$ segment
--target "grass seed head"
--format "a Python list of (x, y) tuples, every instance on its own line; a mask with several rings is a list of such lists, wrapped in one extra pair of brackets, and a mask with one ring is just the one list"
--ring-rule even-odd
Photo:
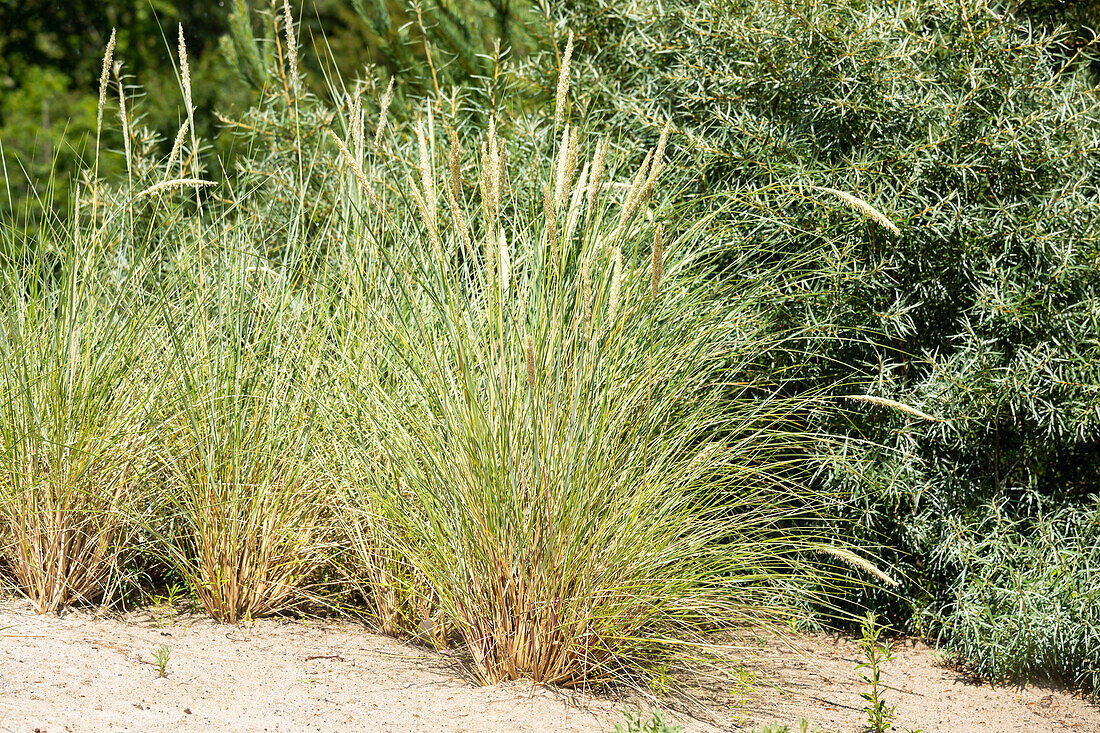
[(853, 195), (833, 188), (818, 186), (813, 186), (813, 188), (832, 195), (838, 198), (848, 207), (871, 219), (898, 237), (901, 233), (900, 229), (884, 214), (864, 200)]
[(185, 105), (190, 115), (193, 109), (192, 100), (191, 77), (187, 51), (182, 23), (178, 25), (178, 51), (181, 73), (182, 87)]
[(391, 77), (386, 90), (380, 103), (380, 110), (379, 117), (373, 140), (373, 144), (375, 148), (379, 145), (385, 128), (389, 107), (391, 103), (394, 85), (394, 77)]
[(546, 233), (551, 255), (551, 261), (556, 267), (559, 261), (558, 248), (558, 241), (556, 219), (553, 200), (549, 185), (545, 185), (543, 191), (544, 214), (546, 221)]
[(612, 277), (609, 296), (608, 313), (609, 321), (612, 321), (617, 317), (620, 303), (622, 283), (622, 255), (620, 246), (616, 246), (613, 250), (612, 255)]
[(663, 234), (662, 227), (659, 223), (654, 234), (654, 239), (652, 247), (651, 266), (650, 270), (651, 290), (651, 298), (655, 300), (659, 289), (663, 268)]
[(423, 191), (423, 198), (431, 228), (436, 228), (436, 211), (437, 205), (431, 156), (422, 121), (418, 119), (416, 127), (416, 133), (418, 141), (419, 155), (419, 166)]
[(574, 39), (573, 32), (570, 31), (566, 47), (562, 59), (555, 99), (555, 130), (560, 127), (565, 111), (570, 81), (570, 69), (573, 51)]
[(298, 90), (298, 52), (295, 34), (293, 15), (291, 9), (290, 0), (284, 0), (284, 26), (288, 57), (288, 65), (291, 87), (297, 97)]
[(182, 152), (182, 148), (188, 131), (190, 127), (190, 123), (189, 119), (185, 119), (178, 131), (176, 136), (165, 168), (166, 174), (171, 174), (172, 169)]
[(589, 181), (587, 196), (587, 211), (590, 218), (595, 214), (594, 210), (600, 187), (602, 184), (602, 179), (609, 143), (607, 139), (598, 142), (592, 165), (592, 170)]
[(97, 135), (101, 128), (103, 111), (105, 103), (110, 71), (112, 67), (113, 55), (116, 42), (116, 29), (112, 28), (112, 31), (108, 41), (104, 55), (100, 78), (98, 103), (97, 110)]

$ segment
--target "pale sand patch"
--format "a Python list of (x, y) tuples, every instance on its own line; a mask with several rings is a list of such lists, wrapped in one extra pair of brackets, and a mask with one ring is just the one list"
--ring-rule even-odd
[[(894, 660), (883, 664), (884, 698), (888, 705), (897, 705), (893, 731), (922, 729), (924, 733), (1050, 733), (1057, 731), (1100, 733), (1100, 708), (1078, 692), (1041, 684), (990, 686), (944, 666), (941, 656), (922, 642), (902, 639), (893, 642)], [(812, 720), (815, 729), (827, 731), (861, 731), (867, 719), (863, 709), (867, 703), (859, 696), (868, 687), (858, 679), (856, 665), (863, 660), (856, 640), (823, 634), (790, 637), (784, 644), (772, 636), (761, 636), (757, 650), (745, 656), (744, 668), (755, 675), (754, 692), (747, 695), (745, 706), (752, 720), (791, 723), (802, 717)]]
[[(491, 687), (473, 687), (456, 663), (438, 654), (367, 632), (362, 625), (344, 621), (263, 619), (246, 626), (227, 626), (193, 615), (158, 620), (148, 612), (99, 619), (81, 610), (61, 617), (33, 615), (21, 602), (8, 602), (0, 619), (0, 731), (96, 732), (103, 731), (217, 731), (221, 733), (263, 731), (301, 733), (309, 731), (577, 731), (608, 730), (621, 718), (621, 706), (611, 701), (520, 683)], [(159, 678), (152, 655), (162, 644), (172, 648), (165, 679)]]
[[(518, 683), (491, 687), (474, 687), (454, 659), (366, 631), (362, 625), (346, 621), (266, 619), (242, 626), (221, 625), (193, 614), (168, 615), (163, 609), (99, 618), (84, 610), (58, 616), (35, 616), (25, 602), (6, 600), (0, 610), (0, 731), (97, 733), (101, 731), (285, 731), (504, 732), (579, 731), (604, 733), (622, 721), (623, 700)], [(771, 637), (763, 637), (747, 657), (746, 668), (756, 675), (742, 716), (729, 679), (713, 682), (708, 722), (676, 715), (688, 733), (745, 730), (769, 720), (788, 722), (805, 715), (823, 730), (858, 731), (862, 716), (859, 684), (853, 670), (859, 654), (853, 641), (823, 636), (804, 636), (793, 639), (797, 654)], [(898, 724), (932, 733), (970, 731), (1021, 733), (1060, 731), (1100, 733), (1100, 709), (1073, 693), (1037, 686), (1023, 688), (976, 685), (939, 666), (928, 648), (906, 643), (885, 670), (888, 701), (898, 705)], [(172, 648), (167, 678), (158, 679), (152, 653), (163, 644)]]

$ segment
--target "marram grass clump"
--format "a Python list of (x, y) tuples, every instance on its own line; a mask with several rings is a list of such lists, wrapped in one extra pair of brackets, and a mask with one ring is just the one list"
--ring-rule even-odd
[[(341, 410), (359, 419), (345, 448), (366, 467), (347, 511), (358, 509), (359, 567), (365, 587), (375, 584), (391, 630), (399, 607), (424, 616), (404, 623), (462, 643), (480, 679), (488, 683), (522, 677), (571, 687), (609, 679), (713, 627), (770, 617), (772, 580), (797, 572), (800, 556), (815, 544), (809, 534), (780, 527), (815, 501), (808, 493), (794, 500), (792, 458), (814, 437), (794, 427), (808, 400), (792, 399), (752, 375), (764, 352), (779, 347), (768, 333), (760, 291), (721, 291), (701, 275), (707, 256), (704, 221), (673, 234), (652, 220), (668, 214), (654, 199), (666, 161), (666, 135), (632, 172), (609, 158), (607, 140), (588, 143), (567, 121), (531, 140), (509, 141), (491, 124), (472, 166), (455, 134), (440, 155), (432, 116), (416, 125), (415, 171), (408, 172), (407, 197), (392, 202), (355, 192), (371, 174), (338, 137), (334, 155), (351, 170), (347, 195), (363, 203), (348, 218), (367, 221), (348, 238), (360, 266), (340, 288), (341, 309), (351, 315), (332, 336), (348, 359), (341, 370), (349, 399)], [(543, 171), (508, 174), (509, 146), (535, 150), (542, 140), (554, 141)], [(473, 167), (474, 185), (466, 187), (466, 167)]]
[[(592, 139), (567, 113), (569, 51), (553, 117), (526, 112), (486, 116), (483, 126), (431, 104), (415, 125), (389, 124), (390, 85), (370, 120), (357, 86), (337, 111), (306, 92), (295, 66), (293, 25), (286, 10), (280, 33), (270, 38), (275, 84), (237, 128), (248, 132), (249, 151), (235, 186), (216, 184), (198, 162), (188, 74), (181, 75), (187, 114), (165, 163), (154, 160), (133, 99), (117, 84), (128, 181), (116, 187), (90, 177), (91, 220), (75, 217), (70, 260), (90, 263), (78, 276), (48, 281), (55, 299), (74, 286), (82, 296), (38, 309), (37, 331), (9, 327), (9, 351), (24, 356), (49, 343), (41, 367), (4, 367), (8, 467), (37, 466), (35, 440), (81, 448), (37, 473), (39, 481), (65, 475), (53, 466), (86, 467), (66, 488), (85, 502), (68, 515), (91, 544), (77, 552), (96, 580), (77, 592), (46, 592), (48, 609), (100, 592), (108, 563), (122, 549), (152, 557), (185, 581), (204, 611), (231, 623), (359, 592), (381, 630), (460, 647), (484, 683), (523, 677), (571, 687), (621, 679), (676, 651), (712, 651), (711, 634), (740, 622), (770, 619), (807, 599), (782, 599), (781, 588), (824, 548), (865, 563), (847, 548), (823, 547), (809, 528), (822, 503), (804, 481), (807, 448), (821, 440), (806, 428), (822, 400), (792, 393), (773, 365), (790, 359), (772, 321), (767, 276), (712, 277), (722, 244), (711, 240), (714, 218), (682, 222), (662, 181), (671, 159), (668, 125), (648, 150)], [(52, 582), (72, 585), (45, 551), (26, 563)], [(49, 413), (21, 396), (41, 383), (58, 408)], [(28, 493), (17, 486), (3, 495), (5, 516), (15, 516)], [(52, 433), (20, 426), (48, 414)], [(128, 294), (112, 311), (104, 293)], [(0, 538), (23, 536), (9, 520)], [(103, 256), (88, 257), (90, 242), (101, 243)], [(327, 594), (331, 578), (349, 580)]]

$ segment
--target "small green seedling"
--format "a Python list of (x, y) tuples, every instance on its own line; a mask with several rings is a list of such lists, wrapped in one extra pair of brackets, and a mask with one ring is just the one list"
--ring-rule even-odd
[(859, 645), (866, 661), (857, 665), (855, 669), (867, 671), (857, 673), (861, 680), (871, 687), (868, 691), (861, 692), (861, 696), (867, 704), (863, 709), (868, 717), (867, 730), (873, 733), (885, 733), (891, 728), (896, 706), (888, 706), (882, 696), (883, 683), (881, 677), (883, 664), (894, 659), (890, 645), (881, 641), (883, 627), (877, 624), (875, 615), (869, 611), (862, 624), (862, 636)]
[(659, 712), (654, 711), (650, 720), (644, 720), (641, 713), (633, 713), (629, 710), (625, 710), (626, 724), (618, 724), (611, 733), (682, 733), (682, 726), (674, 726), (667, 723)]
[[(752, 733), (794, 733), (795, 729), (788, 725), (776, 723), (769, 723), (760, 728), (754, 728)], [(798, 733), (810, 733), (810, 729), (811, 725), (809, 721), (803, 718), (798, 721), (797, 726)]]
[(739, 726), (745, 726), (747, 719), (747, 714), (746, 703), (748, 698), (752, 696), (756, 692), (755, 683), (758, 677), (757, 673), (749, 669), (743, 665), (739, 665), (734, 673), (736, 688), (731, 690), (731, 694), (737, 697), (738, 709), (737, 722)]
[(171, 649), (166, 645), (163, 645), (154, 652), (154, 663), (157, 669), (160, 678), (165, 678), (167, 675), (167, 667), (171, 653)]

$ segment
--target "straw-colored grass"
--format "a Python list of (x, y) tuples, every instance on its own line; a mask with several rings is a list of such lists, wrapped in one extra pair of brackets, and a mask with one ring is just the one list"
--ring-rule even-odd
[(190, 585), (204, 609), (216, 619), (231, 622), (291, 608), (300, 603), (323, 557), (328, 539), (327, 484), (318, 455), (313, 392), (320, 366), (311, 314), (277, 272), (265, 271), (263, 258), (245, 252), (246, 237), (218, 258), (212, 272), (191, 290), (188, 300), (165, 310), (172, 347), (160, 441), (164, 480), (164, 512), (171, 518), (175, 533), (167, 539), (167, 557)]
[(18, 585), (40, 612), (52, 612), (67, 604), (100, 600), (107, 592), (121, 549), (133, 537), (135, 508), (142, 492), (142, 477), (149, 444), (142, 422), (148, 398), (132, 381), (149, 334), (141, 317), (126, 313), (134, 301), (127, 275), (106, 271), (95, 245), (80, 249), (74, 236), (57, 265), (60, 274), (46, 274), (52, 261), (43, 250), (30, 262), (9, 259), (0, 264), (5, 312), (0, 329), (0, 553)]

